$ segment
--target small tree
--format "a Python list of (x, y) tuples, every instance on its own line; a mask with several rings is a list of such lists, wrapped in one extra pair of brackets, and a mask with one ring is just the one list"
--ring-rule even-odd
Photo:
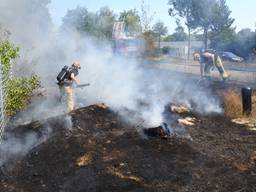
[(178, 18), (176, 19), (181, 18), (185, 19), (185, 25), (187, 26), (188, 34), (188, 58), (187, 56), (188, 60), (190, 55), (191, 39), (191, 31), (196, 27), (194, 17), (194, 13), (196, 8), (195, 4), (197, 3), (197, 0), (169, 0), (169, 4), (171, 7), (169, 10), (169, 15)]
[(144, 56), (152, 56), (154, 53), (156, 49), (155, 40), (154, 33), (151, 31), (146, 31), (148, 32), (144, 32), (142, 35), (143, 40), (144, 38)]
[(167, 34), (168, 32), (167, 28), (168, 27), (164, 26), (164, 23), (160, 21), (158, 21), (153, 27), (153, 31), (156, 35), (158, 40), (158, 47), (159, 51), (161, 47), (160, 44), (161, 40), (161, 36), (163, 36)]
[(145, 2), (146, 1), (142, 0), (141, 9), (141, 17), (140, 15), (141, 21), (142, 31), (145, 32), (151, 31), (151, 25), (154, 19), (154, 15), (156, 14), (149, 14), (150, 12), (150, 6), (149, 4), (145, 4)]

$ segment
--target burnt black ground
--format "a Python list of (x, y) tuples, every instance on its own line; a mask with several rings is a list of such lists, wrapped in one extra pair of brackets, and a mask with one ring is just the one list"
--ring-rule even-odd
[[(157, 138), (146, 138), (138, 129), (121, 121), (117, 114), (108, 109), (101, 108), (97, 106), (91, 106), (71, 112), (73, 127), (71, 131), (65, 129), (53, 119), (49, 122), (56, 131), (51, 138), (35, 148), (22, 159), (17, 162), (11, 169), (6, 170), (1, 174), (0, 191), (35, 192), (59, 192), (129, 191), (182, 191), (256, 191), (256, 132), (250, 131), (246, 127), (234, 124), (230, 120), (220, 116), (201, 116), (194, 114), (188, 114), (197, 118), (196, 125), (186, 128), (192, 139), (173, 137), (167, 139)], [(25, 128), (30, 130), (33, 125), (29, 125)], [(81, 157), (85, 160), (81, 162)]]

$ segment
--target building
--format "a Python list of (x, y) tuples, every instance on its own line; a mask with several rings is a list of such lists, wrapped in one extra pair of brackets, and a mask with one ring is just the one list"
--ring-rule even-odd
[[(165, 47), (169, 47), (170, 49), (170, 50), (169, 54), (174, 57), (187, 58), (188, 50), (188, 42), (186, 41), (175, 41), (171, 42), (161, 42), (160, 46), (161, 48)], [(204, 45), (203, 41), (191, 41), (190, 57), (196, 51), (201, 49), (205, 46)]]

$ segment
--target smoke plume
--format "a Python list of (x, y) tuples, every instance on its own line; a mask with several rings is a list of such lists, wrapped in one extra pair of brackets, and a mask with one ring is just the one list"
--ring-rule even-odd
[[(186, 105), (201, 113), (221, 112), (219, 101), (212, 97), (210, 93), (204, 90), (199, 90), (195, 83), (187, 79), (184, 75), (180, 75), (151, 68), (139, 60), (125, 58), (113, 55), (111, 51), (111, 47), (109, 43), (96, 41), (89, 37), (79, 37), (76, 31), (66, 32), (56, 31), (50, 17), (48, 8), (49, 0), (0, 0), (0, 8), (1, 12), (0, 23), (3, 27), (11, 32), (10, 38), (16, 45), (20, 47), (21, 55), (14, 65), (14, 74), (19, 75), (35, 73), (39, 75), (43, 85), (47, 91), (47, 98), (43, 101), (34, 101), (27, 112), (20, 117), (30, 121), (57, 115), (63, 113), (63, 108), (58, 104), (54, 103), (58, 94), (58, 87), (56, 84), (56, 76), (64, 65), (69, 65), (76, 60), (80, 61), (82, 67), (79, 77), (81, 83), (90, 83), (90, 86), (83, 89), (76, 89), (76, 98), (78, 106), (85, 106), (99, 102), (103, 102), (107, 104), (114, 110), (121, 114), (125, 114), (125, 118), (139, 118), (145, 121), (145, 126), (151, 126), (160, 125), (163, 120), (162, 113), (166, 104), (172, 102)], [(127, 115), (127, 111), (131, 111), (133, 115)], [(27, 139), (29, 140), (34, 137), (28, 136)], [(10, 143), (12, 146), (12, 139)]]
[[(170, 102), (176, 102), (184, 104), (188, 106), (195, 106), (195, 110), (202, 113), (221, 112), (218, 101), (211, 96), (207, 91), (199, 90), (193, 83), (182, 76), (176, 75), (142, 66), (141, 61), (124, 58), (113, 55), (109, 43), (97, 42), (88, 37), (80, 37), (76, 31), (57, 32), (54, 29), (47, 6), (50, 1), (33, 0), (29, 1), (25, 0), (1, 0), (0, 8), (1, 12), (0, 24), (11, 32), (11, 40), (19, 46), (21, 51), (21, 56), (15, 68), (26, 70), (24, 73), (30, 73), (34, 72), (40, 76), (43, 84), (49, 95), (58, 95), (58, 88), (56, 84), (56, 75), (63, 65), (70, 65), (72, 61), (77, 60), (81, 62), (82, 66), (79, 77), (82, 83), (90, 83), (91, 86), (82, 90), (77, 89), (77, 96), (78, 104), (85, 105), (92, 104), (96, 102), (104, 102), (110, 105), (114, 110), (119, 111), (123, 109), (127, 109), (138, 112), (145, 120), (160, 123), (161, 113), (165, 105)], [(32, 107), (41, 113), (44, 110), (49, 111), (49, 105), (40, 104), (38, 108)], [(146, 108), (141, 107), (141, 100), (147, 104)]]

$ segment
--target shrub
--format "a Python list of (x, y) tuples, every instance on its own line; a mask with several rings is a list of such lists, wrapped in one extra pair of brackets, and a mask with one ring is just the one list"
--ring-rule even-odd
[(154, 56), (156, 52), (156, 47), (154, 33), (150, 31), (146, 31), (148, 32), (144, 32), (142, 35), (142, 37), (144, 41), (144, 56)]
[(7, 40), (3, 42), (0, 42), (0, 64), (2, 64), (2, 70), (4, 77), (5, 78), (9, 78), (9, 74), (11, 69), (11, 60), (16, 58), (19, 57), (18, 51), (19, 53), (19, 49), (20, 48), (16, 47), (8, 41)]
[(15, 115), (17, 112), (25, 109), (30, 100), (33, 90), (39, 87), (40, 83), (39, 78), (35, 75), (34, 75), (30, 77), (24, 77), (12, 79), (7, 82), (7, 93), (5, 102), (6, 108), (6, 114), (9, 116)]
[(7, 40), (5, 41), (0, 43), (0, 61), (2, 69), (3, 79), (5, 79), (5, 89), (6, 95), (5, 102), (6, 110), (6, 114), (10, 116), (14, 115), (19, 111), (25, 109), (27, 105), (29, 102), (31, 96), (34, 89), (38, 88), (40, 85), (40, 81), (38, 76), (34, 75), (30, 77), (22, 77), (10, 79), (11, 66), (11, 60), (15, 59), (15, 58), (19, 57), (19, 48), (15, 46), (8, 41)]

